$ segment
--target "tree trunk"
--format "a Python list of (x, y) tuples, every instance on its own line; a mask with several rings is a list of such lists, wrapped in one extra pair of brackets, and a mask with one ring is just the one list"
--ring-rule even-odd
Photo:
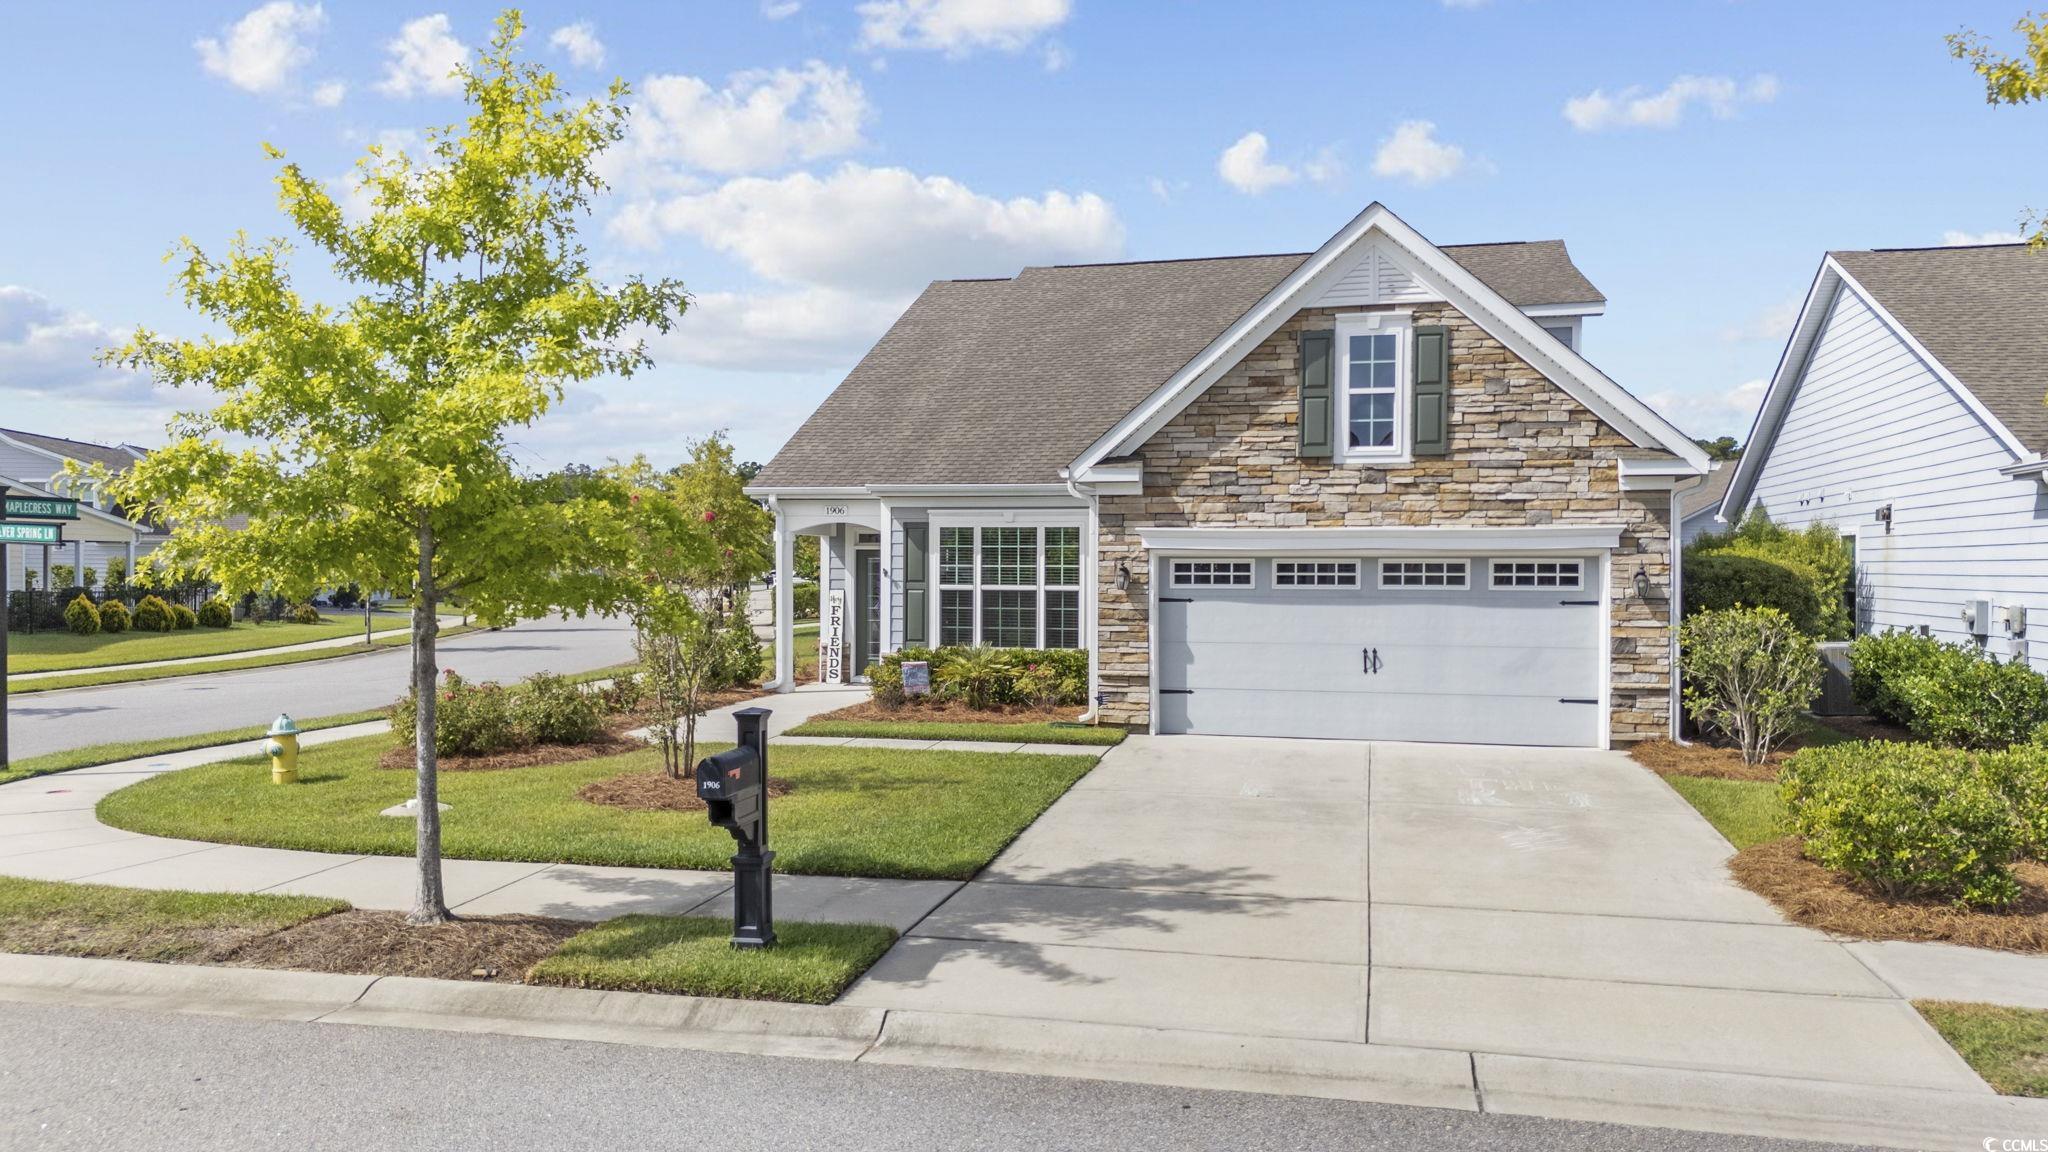
[(416, 697), (416, 852), (418, 879), (415, 905), (407, 922), (421, 925), (442, 923), (454, 919), (446, 907), (442, 870), (435, 731), (439, 687), (436, 642), (438, 631), (438, 593), (433, 572), (435, 542), (432, 527), (423, 516), (419, 528), (419, 569), (411, 621), (413, 689)]

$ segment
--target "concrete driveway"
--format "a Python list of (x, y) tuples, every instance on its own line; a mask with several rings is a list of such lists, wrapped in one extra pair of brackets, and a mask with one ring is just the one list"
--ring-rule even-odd
[(1457, 1052), (1450, 1076), (1483, 1082), (1494, 1067), (1504, 1101), (1515, 1077), (1583, 1076), (1607, 1086), (1640, 1069), (1667, 1070), (1722, 1097), (1741, 1098), (1765, 1081), (1979, 1094), (1990, 1091), (1897, 994), (1836, 941), (1784, 922), (1769, 905), (1726, 878), (1727, 843), (1676, 794), (1620, 753), (1195, 737), (1136, 738), (1119, 747), (986, 870), (925, 918), (845, 998), (850, 1004), (991, 1018), (1174, 1030), (1197, 1044), (1235, 1036), (1247, 1052), (1281, 1040), (1343, 1045), (1345, 1051), (1423, 1054), (1403, 1075)]

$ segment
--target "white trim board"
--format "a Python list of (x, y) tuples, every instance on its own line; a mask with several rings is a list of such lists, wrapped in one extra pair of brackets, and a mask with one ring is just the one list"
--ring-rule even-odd
[(1399, 259), (1418, 283), (1452, 305), (1586, 407), (1642, 447), (1667, 450), (1702, 473), (1709, 469), (1706, 455), (1691, 439), (1580, 356), (1544, 332), (1537, 320), (1518, 309), (1378, 202), (1373, 202), (1202, 351), (1070, 464), (1072, 474), (1085, 475), (1102, 460), (1134, 452), (1310, 301), (1315, 300), (1350, 270), (1355, 249), (1362, 243), (1374, 243), (1373, 251)]
[(1453, 525), (1431, 526), (1304, 528), (1222, 528), (1138, 527), (1136, 531), (1145, 549), (1178, 556), (1206, 553), (1315, 554), (1350, 553), (1437, 555), (1493, 555), (1608, 551), (1619, 547), (1623, 525), (1548, 525), (1493, 527)]
[(1842, 291), (1850, 290), (1905, 347), (1932, 372), (2011, 453), (2016, 464), (2035, 456), (1948, 368), (1935, 358), (1889, 310), (1830, 255), (1823, 258), (1757, 413), (1718, 513), (1726, 523), (1738, 523), (1754, 491), (1756, 480), (1775, 446), (1774, 441), (1797, 395), (1799, 385)]

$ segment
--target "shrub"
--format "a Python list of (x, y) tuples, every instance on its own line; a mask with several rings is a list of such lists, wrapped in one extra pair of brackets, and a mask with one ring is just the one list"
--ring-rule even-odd
[(1999, 907), (2014, 901), (2020, 890), (2009, 869), (2023, 842), (2022, 824), (2008, 799), (1974, 763), (1967, 752), (1911, 744), (1860, 742), (1805, 749), (1792, 757), (1781, 776), (1780, 790), (1795, 832), (1805, 839), (1805, 854), (1825, 866), (1842, 871), (1889, 897), (1940, 897), (1970, 906)]
[(320, 624), (325, 620), (316, 607), (309, 603), (301, 603), (291, 607), (288, 612), (288, 616), (291, 622), (298, 624)]
[(210, 628), (230, 628), (233, 622), (233, 609), (231, 604), (223, 598), (214, 597), (204, 602), (198, 610), (196, 616), (197, 623)]
[[(476, 755), (498, 752), (522, 746), (522, 734), (514, 714), (511, 694), (494, 682), (469, 683), (450, 669), (445, 672), (436, 703), (435, 746), (439, 755)], [(390, 712), (393, 731), (404, 737), (415, 731), (417, 720), (417, 700), (410, 694), (393, 705)]]
[(1960, 748), (1995, 749), (2026, 742), (2039, 724), (2048, 719), (2048, 681), (2021, 661), (2004, 662), (1956, 645), (1952, 656), (1906, 675), (1894, 688), (1908, 715), (1908, 727), (1919, 739)]
[(99, 611), (92, 601), (82, 593), (70, 602), (64, 612), (64, 619), (67, 627), (74, 635), (87, 636), (99, 633), (102, 626)]
[(891, 660), (885, 657), (882, 661), (870, 666), (867, 671), (873, 700), (881, 707), (892, 709), (900, 707), (906, 702), (903, 685), (902, 659)]
[(182, 603), (171, 605), (171, 611), (174, 630), (191, 630), (197, 626), (197, 616), (194, 611)]
[(815, 582), (795, 584), (792, 591), (794, 617), (799, 620), (816, 620), (819, 615), (820, 598), (819, 585)]
[(638, 671), (624, 670), (613, 675), (606, 686), (599, 690), (598, 701), (605, 714), (629, 714), (636, 710), (645, 698), (645, 679)]
[(956, 696), (973, 709), (991, 709), (1005, 702), (1013, 688), (1013, 669), (1010, 655), (1002, 649), (976, 647), (944, 650), (937, 673), (939, 683), (949, 696)]
[(2033, 859), (2048, 862), (2048, 746), (2037, 743), (2015, 746), (2008, 750), (1981, 753), (1977, 758), (1978, 767), (1989, 783), (2006, 798), (2020, 827), (2021, 850)]
[[(1699, 537), (1687, 550), (1688, 567), (1699, 557), (1710, 555), (1735, 555), (1778, 565), (1798, 575), (1807, 584), (1817, 608), (1812, 627), (1802, 629), (1827, 639), (1847, 639), (1854, 630), (1850, 599), (1853, 562), (1851, 546), (1831, 523), (1816, 522), (1797, 532), (1774, 523), (1762, 509), (1756, 509), (1729, 532)], [(1760, 605), (1765, 601), (1744, 601)]]
[(557, 744), (579, 744), (591, 742), (603, 734), (603, 717), (599, 699), (563, 677), (547, 673), (536, 673), (525, 680), (511, 693), (513, 714), (522, 743)]
[(133, 627), (138, 631), (165, 633), (172, 631), (173, 621), (168, 604), (154, 594), (143, 598), (136, 606), (133, 617)]
[(1782, 612), (1762, 606), (1707, 612), (1685, 619), (1681, 626), (1685, 708), (1695, 721), (1736, 741), (1747, 764), (1759, 764), (1789, 733), (1794, 721), (1820, 692), (1822, 667), (1814, 641), (1800, 632)]
[(1684, 578), (1684, 614), (1688, 616), (1743, 607), (1771, 608), (1783, 613), (1797, 630), (1808, 635), (1820, 635), (1820, 606), (1814, 591), (1816, 576), (1796, 563), (1728, 552), (1699, 552), (1686, 555)]
[(1086, 689), (1085, 668), (1077, 675), (1057, 661), (1050, 659), (1027, 659), (1021, 663), (1013, 678), (1014, 688), (1023, 703), (1043, 709), (1050, 709), (1085, 697)]
[(1905, 676), (1940, 658), (1941, 642), (1909, 632), (1896, 629), (1857, 638), (1849, 647), (1852, 694), (1857, 703), (1875, 717), (1904, 726), (1908, 721), (1905, 704), (1896, 694), (1895, 687)]
[(129, 630), (132, 622), (130, 612), (120, 601), (110, 600), (98, 606), (101, 630), (109, 634), (123, 633)]
[(764, 649), (743, 615), (734, 614), (717, 636), (706, 683), (707, 688), (752, 687), (763, 679)]

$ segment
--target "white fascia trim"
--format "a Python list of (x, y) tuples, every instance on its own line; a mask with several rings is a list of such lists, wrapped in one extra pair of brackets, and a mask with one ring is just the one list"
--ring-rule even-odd
[(870, 495), (867, 488), (859, 486), (745, 486), (742, 493), (752, 498), (767, 499), (779, 498), (786, 499), (821, 498), (856, 498)]
[(1011, 496), (1066, 496), (1071, 494), (1064, 483), (1030, 484), (877, 484), (867, 486), (866, 491), (879, 496), (937, 496), (960, 495)]
[(2036, 456), (1998, 469), (2002, 475), (2015, 478), (2031, 478), (2048, 482), (2048, 456)]
[(1144, 548), (1163, 553), (1330, 555), (1352, 553), (1435, 555), (1489, 555), (1519, 553), (1582, 553), (1617, 549), (1624, 529), (1623, 525), (1543, 525), (1496, 527), (1455, 525), (1382, 527), (1262, 528), (1139, 527), (1137, 531)]
[(1540, 318), (1599, 315), (1604, 314), (1605, 306), (1604, 302), (1587, 302), (1582, 303), (1548, 304), (1527, 306), (1520, 309), (1523, 314), (1531, 317)]
[(1335, 265), (1373, 229), (1415, 264), (1419, 279), (1584, 405), (1613, 424), (1639, 446), (1661, 448), (1707, 469), (1706, 455), (1691, 439), (1584, 359), (1543, 332), (1540, 325), (1454, 261), (1380, 203), (1372, 203), (1185, 366), (1079, 456), (1072, 467), (1082, 473), (1105, 458), (1132, 453), (1292, 315), (1302, 301), (1313, 297), (1334, 274)]
[(1071, 509), (1006, 509), (991, 507), (972, 509), (930, 509), (926, 520), (933, 529), (952, 527), (1085, 527), (1088, 516), (1086, 505), (1078, 505)]
[(1757, 476), (1766, 463), (1828, 317), (1832, 314), (1838, 292), (1845, 288), (1853, 292), (1908, 349), (1937, 376), (1992, 433), (2020, 464), (2034, 456), (2004, 422), (1998, 418), (1859, 282), (1830, 255), (1824, 258), (1762, 402), (1720, 508), (1720, 517), (1728, 523), (1738, 523), (1753, 491)]
[(1687, 461), (1640, 460), (1624, 457), (1618, 460), (1618, 472), (1622, 491), (1667, 490), (1684, 481), (1705, 477), (1707, 472), (1696, 469)]

